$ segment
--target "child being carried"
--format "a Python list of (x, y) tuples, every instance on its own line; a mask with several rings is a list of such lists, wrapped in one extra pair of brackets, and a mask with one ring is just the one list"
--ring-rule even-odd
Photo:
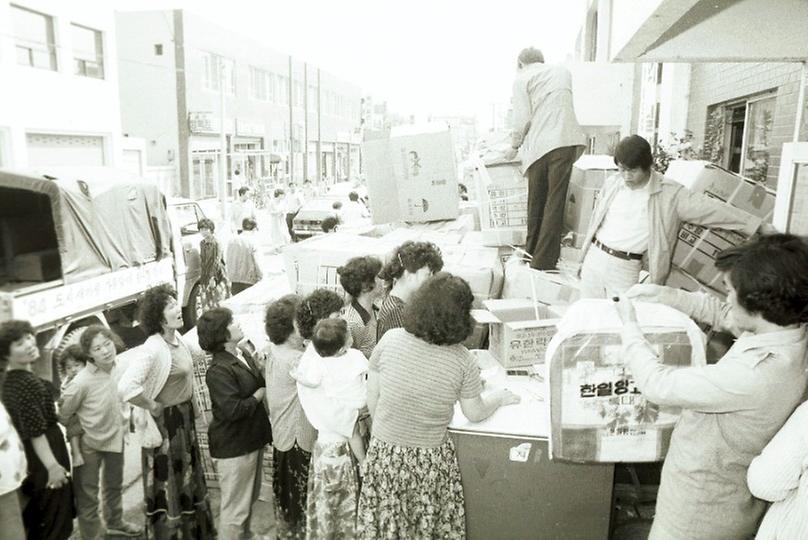
[(309, 346), (302, 356), (297, 369), (290, 374), (297, 382), (300, 403), (309, 421), (319, 434), (313, 448), (308, 483), (308, 500), (306, 532), (307, 538), (331, 537), (354, 538), (359, 486), (359, 468), (365, 457), (365, 448), (357, 426), (359, 411), (366, 406), (366, 386), (367, 360), (359, 350), (350, 348), (350, 333), (344, 319), (324, 319), (317, 323)]

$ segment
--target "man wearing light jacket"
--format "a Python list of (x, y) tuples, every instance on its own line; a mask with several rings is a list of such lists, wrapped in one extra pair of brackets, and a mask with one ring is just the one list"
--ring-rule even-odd
[(585, 137), (576, 119), (573, 106), (571, 73), (564, 67), (557, 65), (545, 65), (542, 52), (534, 48), (527, 48), (520, 52), (518, 59), (518, 71), (513, 87), (512, 105), (513, 111), (512, 152), (505, 157), (512, 159), (518, 156), (521, 162), (521, 172), (528, 177), (527, 236), (525, 250), (532, 256), (531, 267), (541, 270), (555, 269), (560, 253), (560, 244), (567, 190), (573, 164), (583, 152)]
[(581, 296), (585, 298), (601, 298), (618, 295), (638, 282), (640, 269), (645, 265), (650, 275), (649, 283), (664, 284), (670, 271), (673, 251), (682, 221), (704, 226), (736, 231), (751, 237), (763, 225), (763, 232), (774, 232), (770, 225), (763, 224), (761, 220), (701, 193), (696, 193), (652, 170), (653, 157), (649, 143), (637, 134), (621, 139), (615, 150), (614, 160), (620, 172), (607, 179), (596, 203), (583, 246), (581, 276)]

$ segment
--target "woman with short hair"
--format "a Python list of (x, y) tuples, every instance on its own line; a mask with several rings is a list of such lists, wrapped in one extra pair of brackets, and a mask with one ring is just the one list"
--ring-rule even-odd
[(276, 521), (279, 538), (302, 539), (305, 535), (307, 499), (307, 490), (311, 453), (316, 436), (316, 432), (304, 413), (298, 396), (296, 382), (289, 374), (297, 368), (304, 349), (303, 340), (295, 323), (295, 313), (301, 301), (299, 296), (291, 294), (283, 297), (268, 306), (265, 316), (265, 329), (270, 341), (266, 356), (267, 403), (273, 431), (273, 489)]
[(386, 283), (389, 293), (382, 302), (379, 310), (377, 326), (377, 343), (388, 330), (401, 327), (403, 323), (402, 318), (405, 305), (426, 279), (442, 269), (443, 262), (440, 250), (437, 246), (429, 242), (406, 241), (393, 252), (389, 260), (382, 269), (379, 275)]
[(146, 517), (146, 534), (148, 538), (184, 538), (205, 539), (214, 538), (216, 534), (210, 509), (196, 432), (193, 398), (193, 360), (191, 352), (177, 330), (183, 327), (182, 311), (173, 288), (168, 285), (160, 285), (145, 291), (139, 303), (139, 323), (149, 336), (136, 354), (132, 355), (117, 387), (122, 399), (134, 405), (133, 420), (142, 437), (143, 486)]
[(483, 399), (479, 368), (475, 358), (462, 344), (474, 328), (470, 313), (473, 295), (466, 280), (441, 272), (428, 279), (415, 294), (404, 311), (404, 326), (387, 332), (377, 344), (370, 359), (368, 381), (368, 404), (373, 420), (373, 431), (363, 470), (363, 483), (359, 502), (358, 525), (360, 538), (465, 538), (464, 500), (455, 448), (447, 432), (458, 400), (463, 413), (470, 421), (482, 421), (502, 406), (518, 402), (518, 397), (506, 390), (495, 391)]
[(353, 347), (358, 349), (369, 359), (376, 342), (376, 327), (377, 323), (374, 302), (383, 292), (383, 285), (378, 275), (382, 268), (382, 262), (375, 257), (369, 256), (352, 258), (344, 265), (337, 269), (341, 286), (351, 298), (344, 311), (344, 316), (353, 340)]
[(344, 305), (343, 299), (336, 292), (323, 288), (315, 290), (303, 299), (300, 303), (296, 311), (295, 320), (298, 330), (302, 338), (307, 342), (311, 339), (314, 328), (319, 320), (332, 317), (339, 317), (343, 311)]
[(28, 538), (55, 540), (67, 539), (72, 534), (75, 512), (71, 479), (68, 472), (70, 461), (64, 436), (58, 424), (55, 402), (56, 391), (51, 383), (34, 375), (31, 369), (40, 356), (33, 329), (29, 322), (20, 320), (9, 320), (0, 324), (0, 362), (7, 371), (2, 388), (2, 397), (14, 427), (23, 443), (27, 465), (27, 473), (19, 489), (23, 500), (28, 499), (22, 511), (22, 518)]
[(252, 537), (251, 527), (252, 507), (261, 492), (261, 469), (264, 447), (272, 442), (271, 426), (263, 402), (266, 392), (264, 377), (251, 355), (238, 348), (245, 335), (230, 309), (220, 307), (205, 312), (196, 324), (200, 348), (213, 354), (206, 376), (212, 407), (212, 420), (208, 428), (210, 453), (216, 463), (221, 494), (221, 508), (219, 516), (219, 533), (222, 540), (238, 540)]

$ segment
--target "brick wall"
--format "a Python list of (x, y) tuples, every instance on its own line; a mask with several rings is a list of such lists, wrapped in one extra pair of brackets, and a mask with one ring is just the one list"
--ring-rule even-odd
[[(777, 96), (771, 138), (773, 149), (767, 174), (767, 184), (771, 187), (776, 187), (782, 144), (792, 140), (796, 112), (800, 71), (800, 65), (791, 63), (705, 63), (692, 65), (687, 126), (694, 134), (695, 144), (699, 146), (703, 145), (708, 106), (768, 91), (775, 91)], [(801, 132), (801, 140), (805, 140), (808, 133), (808, 111), (804, 114)]]

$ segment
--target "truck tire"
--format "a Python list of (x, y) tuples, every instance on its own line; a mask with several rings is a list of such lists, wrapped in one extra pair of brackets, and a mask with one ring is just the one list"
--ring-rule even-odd
[(197, 325), (196, 324), (199, 314), (199, 284), (197, 283), (192, 288), (189, 296), (187, 305), (183, 309), (183, 320), (186, 332)]

